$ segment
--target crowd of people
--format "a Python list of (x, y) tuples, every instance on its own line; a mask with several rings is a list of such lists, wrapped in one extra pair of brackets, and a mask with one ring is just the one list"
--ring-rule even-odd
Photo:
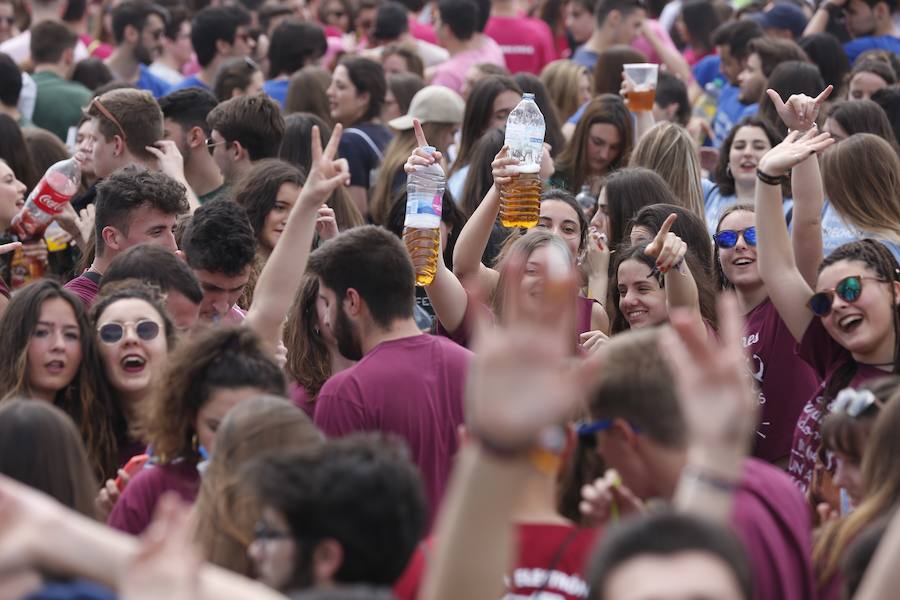
[[(891, 0), (0, 0), (0, 599), (85, 599), (579, 600), (884, 600), (900, 586), (900, 470), (894, 467), (900, 446), (900, 12)], [(500, 217), (523, 170), (506, 143), (507, 119), (524, 98), (536, 102), (545, 124), (536, 226), (505, 228)], [(441, 216), (433, 279), (417, 282), (414, 248), (404, 243), (408, 178), (425, 168), (445, 175), (432, 207)], [(659, 65), (653, 103), (642, 107), (624, 70), (634, 62)]]

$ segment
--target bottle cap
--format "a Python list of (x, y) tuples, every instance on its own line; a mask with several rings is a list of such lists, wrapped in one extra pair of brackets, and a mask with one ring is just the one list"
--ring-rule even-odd
[(437, 149), (433, 146), (424, 146), (423, 145), (422, 150), (428, 154), (433, 154), (436, 150)]
[(536, 98), (535, 97), (534, 93), (524, 93), (522, 98), (527, 100), (528, 99), (533, 100)]

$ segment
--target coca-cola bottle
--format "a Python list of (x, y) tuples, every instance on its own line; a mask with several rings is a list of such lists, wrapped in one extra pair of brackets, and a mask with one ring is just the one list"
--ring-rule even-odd
[(11, 228), (20, 240), (28, 240), (40, 237), (48, 226), (63, 209), (66, 203), (70, 201), (77, 191), (81, 181), (81, 171), (79, 163), (73, 157), (56, 163), (50, 167), (28, 197), (24, 206), (11, 222)]

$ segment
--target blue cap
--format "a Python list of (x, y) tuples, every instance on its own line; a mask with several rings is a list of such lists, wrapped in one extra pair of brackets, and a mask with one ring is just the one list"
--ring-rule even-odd
[(757, 13), (755, 17), (763, 29), (787, 29), (794, 35), (795, 39), (801, 38), (808, 22), (807, 18), (803, 11), (798, 6), (788, 3), (776, 3), (772, 8), (761, 13)]

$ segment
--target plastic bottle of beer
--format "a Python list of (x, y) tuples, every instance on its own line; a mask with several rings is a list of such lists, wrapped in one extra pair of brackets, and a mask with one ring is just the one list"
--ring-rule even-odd
[[(407, 204), (404, 225), (403, 239), (415, 269), (416, 284), (422, 286), (429, 285), (434, 279), (440, 247), (440, 227), (443, 197), (445, 188), (445, 175), (441, 165), (436, 162), (429, 166), (420, 166), (407, 177)], [(429, 154), (435, 153), (435, 147), (426, 146), (422, 149)]]
[(56, 163), (50, 167), (28, 197), (24, 206), (11, 222), (11, 228), (21, 241), (40, 237), (47, 227), (62, 210), (66, 203), (70, 201), (77, 191), (81, 181), (81, 172), (80, 165), (73, 157)]
[(539, 172), (543, 150), (545, 127), (544, 117), (534, 100), (534, 94), (525, 93), (522, 100), (510, 114), (506, 123), (505, 144), (509, 149), (509, 155), (519, 160), (517, 168), (519, 175), (509, 184), (500, 189), (501, 204), (500, 211), (501, 224), (505, 227), (533, 227), (538, 223), (541, 185)]

